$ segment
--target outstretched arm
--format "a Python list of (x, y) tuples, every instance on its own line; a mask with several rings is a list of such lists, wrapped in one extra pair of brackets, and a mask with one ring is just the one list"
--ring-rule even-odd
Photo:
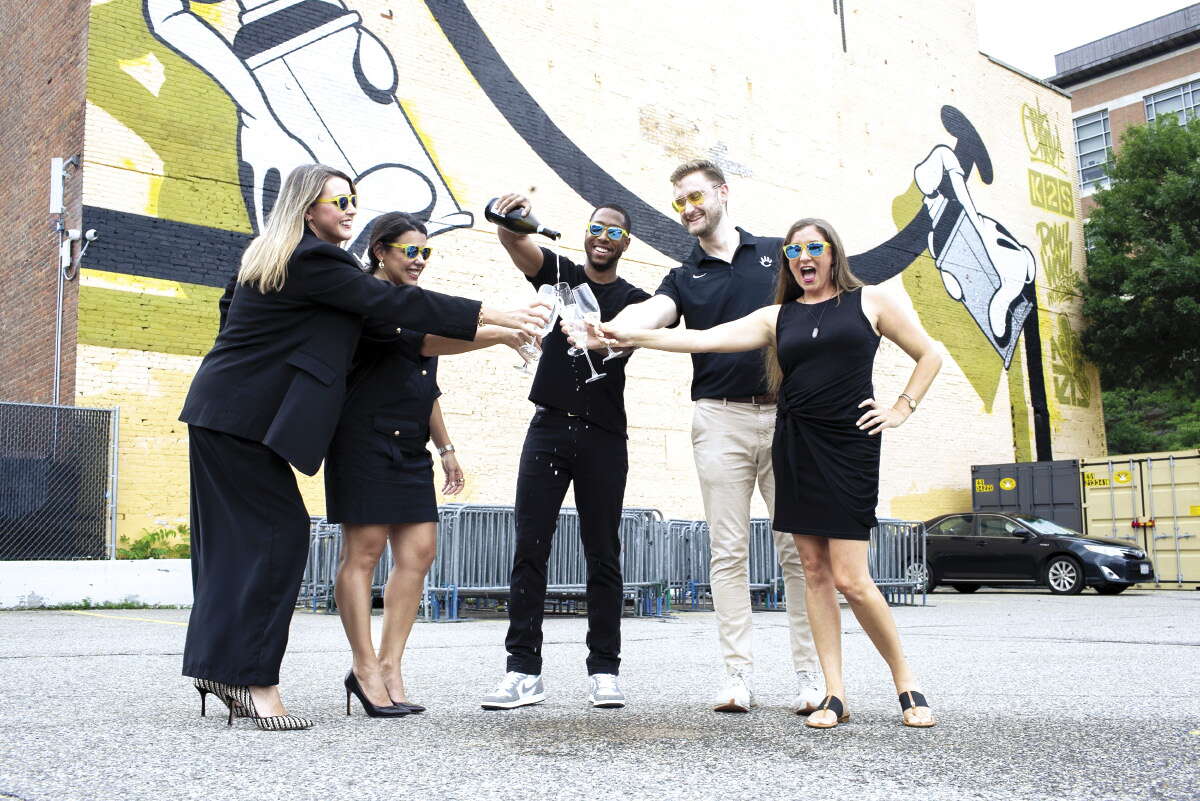
[[(902, 394), (910, 397), (914, 403), (920, 403), (941, 368), (942, 358), (931, 339), (911, 313), (882, 289), (868, 286), (862, 289), (864, 309), (869, 319), (873, 319), (880, 334), (894, 342), (917, 362)], [(873, 399), (864, 400), (858, 408), (871, 407), (857, 422), (860, 429), (869, 429), (870, 434), (875, 435), (886, 429), (901, 425), (913, 412), (905, 397), (898, 397), (891, 406), (885, 407)]]
[(664, 295), (654, 295), (646, 300), (628, 305), (611, 320), (610, 324), (622, 330), (631, 329), (659, 329), (671, 325), (679, 319), (679, 312), (675, 301)]
[(773, 343), (775, 335), (775, 328), (780, 306), (772, 304), (737, 320), (707, 329), (656, 329), (648, 330), (622, 326), (619, 322), (621, 315), (609, 322), (601, 324), (600, 332), (614, 340), (617, 347), (637, 346), (672, 352), (697, 353), (726, 353), (756, 350)]
[(474, 341), (467, 341), (429, 334), (424, 337), (420, 354), (427, 357), (432, 356), (455, 355), (489, 347), (495, 345), (506, 345), (516, 350), (523, 344), (533, 342), (533, 337), (524, 331), (489, 325), (477, 329)]

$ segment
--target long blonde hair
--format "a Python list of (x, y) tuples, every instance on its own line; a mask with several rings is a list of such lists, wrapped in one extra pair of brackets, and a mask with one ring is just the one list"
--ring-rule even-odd
[[(785, 246), (799, 230), (811, 226), (816, 227), (831, 247), (832, 262), (831, 271), (831, 282), (838, 294), (838, 304), (842, 293), (856, 290), (864, 284), (852, 271), (840, 236), (830, 223), (820, 218), (802, 218), (792, 224), (783, 240)], [(804, 295), (804, 291), (796, 281), (790, 269), (786, 255), (782, 254), (783, 262), (779, 271), (773, 298), (773, 304), (783, 304), (794, 301)], [(769, 391), (778, 394), (784, 377), (777, 353), (776, 341), (771, 341), (764, 353), (765, 371), (767, 376)]]
[(352, 180), (343, 172), (321, 164), (311, 164), (298, 167), (288, 175), (261, 233), (248, 246), (242, 257), (238, 277), (238, 283), (255, 286), (262, 293), (281, 290), (287, 278), (287, 263), (303, 237), (306, 211), (321, 195), (326, 181), (332, 176), (346, 179), (352, 194), (356, 191)]

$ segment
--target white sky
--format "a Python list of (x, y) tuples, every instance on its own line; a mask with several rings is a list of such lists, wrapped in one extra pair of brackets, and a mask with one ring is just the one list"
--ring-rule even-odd
[(1139, 0), (1135, 3), (1124, 0), (976, 0), (980, 50), (1039, 78), (1046, 78), (1054, 74), (1054, 55), (1191, 5), (1187, 0)]

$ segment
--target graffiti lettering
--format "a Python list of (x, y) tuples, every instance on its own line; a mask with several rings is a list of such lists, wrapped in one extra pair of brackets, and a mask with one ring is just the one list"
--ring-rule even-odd
[(1040, 222), (1036, 225), (1040, 243), (1041, 262), (1044, 268), (1051, 301), (1057, 303), (1065, 300), (1076, 293), (1080, 277), (1072, 262), (1072, 244), (1070, 238), (1070, 223), (1066, 222), (1059, 224)]
[(1091, 397), (1091, 385), (1086, 372), (1080, 337), (1071, 327), (1065, 314), (1058, 317), (1058, 333), (1051, 338), (1051, 357), (1054, 388), (1058, 402), (1071, 406), (1086, 407), (1090, 405)]
[(1061, 137), (1056, 127), (1050, 120), (1049, 115), (1041, 110), (1039, 101), (1035, 101), (1037, 105), (1022, 104), (1022, 123), (1026, 143), (1031, 155), (1032, 161), (1046, 164), (1066, 174), (1065, 155), (1061, 143)]
[(1035, 206), (1066, 217), (1074, 218), (1074, 199), (1072, 185), (1067, 181), (1032, 170), (1028, 170), (1028, 177), (1031, 203)]

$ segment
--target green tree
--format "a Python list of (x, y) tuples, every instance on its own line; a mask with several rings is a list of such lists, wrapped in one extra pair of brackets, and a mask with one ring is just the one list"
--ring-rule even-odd
[(1087, 222), (1088, 254), (1088, 283), (1083, 287), (1084, 313), (1089, 325), (1084, 338), (1085, 354), (1099, 366), (1105, 386), (1174, 386), (1194, 392), (1200, 384), (1200, 143), (1200, 118), (1180, 127), (1170, 115), (1153, 124), (1129, 127), (1121, 139), (1121, 147), (1109, 161), (1110, 187), (1094, 195), (1098, 205)]
[(1095, 193), (1097, 206), (1087, 222), (1088, 278), (1082, 288), (1083, 312), (1088, 324), (1083, 336), (1084, 353), (1100, 369), (1111, 453), (1200, 447), (1196, 402), (1200, 387), (1200, 118), (1180, 126), (1172, 115), (1151, 124), (1131, 127), (1121, 136), (1121, 147), (1109, 160), (1110, 187)]

